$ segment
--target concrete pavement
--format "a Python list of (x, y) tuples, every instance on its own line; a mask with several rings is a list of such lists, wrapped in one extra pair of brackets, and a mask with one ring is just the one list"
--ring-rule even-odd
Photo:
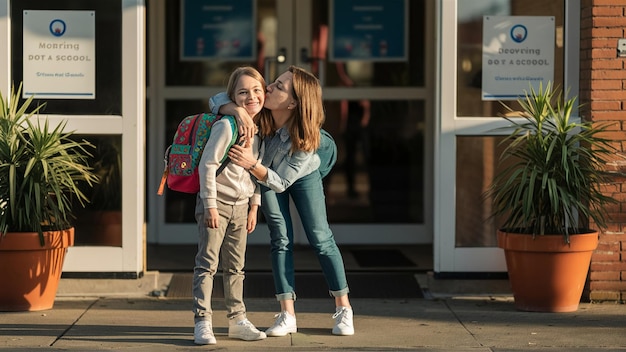
[[(579, 310), (571, 313), (533, 313), (516, 311), (510, 294), (502, 290), (502, 282), (463, 280), (441, 282), (426, 275), (419, 275), (420, 286), (427, 291), (424, 299), (352, 299), (356, 332), (355, 336), (339, 337), (331, 334), (333, 306), (332, 299), (300, 299), (296, 303), (299, 332), (283, 337), (269, 337), (262, 341), (247, 342), (228, 338), (223, 300), (213, 300), (214, 322), (217, 346), (196, 346), (193, 342), (193, 319), (190, 299), (174, 299), (151, 296), (142, 291), (119, 293), (79, 295), (77, 282), (63, 282), (54, 308), (46, 311), (32, 312), (0, 313), (0, 350), (15, 351), (187, 351), (209, 350), (230, 351), (519, 351), (626, 351), (626, 305), (611, 303), (581, 303)], [(278, 303), (272, 298), (246, 298), (249, 319), (259, 328), (268, 328), (277, 312)], [(135, 283), (145, 289), (150, 285)], [(75, 288), (73, 295), (68, 286)]]

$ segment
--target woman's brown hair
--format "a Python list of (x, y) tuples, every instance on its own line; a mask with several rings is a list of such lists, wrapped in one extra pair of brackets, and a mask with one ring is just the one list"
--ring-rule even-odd
[(292, 73), (292, 94), (297, 103), (293, 116), (290, 120), (289, 125), (289, 132), (292, 143), (292, 151), (300, 150), (309, 152), (317, 150), (320, 144), (320, 130), (324, 122), (325, 116), (323, 105), (321, 84), (317, 78), (311, 73), (303, 69), (296, 66), (290, 66), (288, 71)]
[[(292, 89), (291, 94), (296, 101), (297, 105), (292, 114), (287, 126), (292, 144), (290, 149), (293, 152), (300, 150), (308, 152), (312, 152), (318, 149), (320, 144), (320, 130), (324, 122), (325, 116), (323, 106), (321, 85), (318, 79), (311, 73), (297, 66), (290, 66), (288, 71), (292, 73)], [(272, 136), (276, 131), (270, 110), (264, 108), (258, 115), (259, 127), (261, 136)]]

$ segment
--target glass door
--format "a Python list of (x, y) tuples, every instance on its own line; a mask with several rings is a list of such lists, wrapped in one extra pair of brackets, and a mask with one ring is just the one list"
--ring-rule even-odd
[[(324, 126), (335, 138), (339, 151), (338, 162), (325, 181), (328, 215), (335, 236), (340, 243), (389, 244), (396, 243), (432, 243), (432, 195), (430, 191), (432, 153), (429, 129), (433, 121), (432, 104), (434, 92), (431, 76), (435, 44), (434, 29), (434, 7), (430, 1), (410, 1), (368, 2), (369, 6), (353, 6), (354, 2), (342, 0), (296, 1), (298, 8), (295, 19), (296, 42), (294, 56), (296, 65), (305, 65), (320, 78), (323, 86), (326, 121)], [(406, 57), (398, 59), (385, 58), (387, 41), (376, 38), (377, 33), (366, 31), (371, 28), (384, 32), (390, 30), (390, 22), (402, 23), (406, 41)], [(341, 26), (363, 29), (361, 38), (357, 34), (350, 40), (342, 40)], [(351, 53), (342, 57), (342, 49)]]
[[(68, 0), (51, 2), (42, 0), (16, 1), (0, 0), (0, 24), (4, 37), (0, 42), (0, 55), (4, 68), (0, 74), (0, 86), (3, 92), (12, 85), (30, 81), (32, 87), (37, 87), (47, 94), (36, 93), (31, 107), (46, 104), (39, 112), (40, 119), (48, 121), (51, 129), (60, 124), (65, 124), (65, 131), (73, 134), (72, 138), (89, 141), (95, 148), (87, 148), (90, 156), (87, 161), (99, 178), (98, 184), (91, 186), (78, 185), (89, 200), (84, 209), (79, 203), (73, 206), (75, 242), (68, 250), (63, 269), (65, 273), (98, 273), (104, 277), (114, 272), (117, 277), (135, 278), (145, 270), (142, 258), (145, 205), (144, 90), (144, 8), (142, 0), (122, 0), (102, 2)], [(34, 66), (25, 59), (32, 49), (49, 58), (50, 63), (38, 63)], [(80, 58), (73, 65), (63, 64), (67, 50), (58, 50), (65, 45), (76, 49), (72, 55)], [(55, 40), (43, 34), (58, 28), (64, 30)], [(33, 80), (33, 76), (39, 77), (45, 71), (49, 81)], [(73, 33), (65, 32), (67, 22), (75, 25)], [(59, 80), (52, 80), (51, 76), (64, 76)]]
[[(334, 59), (330, 53), (332, 18), (345, 19), (355, 15), (358, 20), (377, 21), (375, 16), (345, 11), (333, 12), (344, 0), (265, 0), (253, 1), (256, 26), (256, 53), (254, 59), (240, 60), (181, 60), (181, 11), (183, 2), (174, 0), (148, 2), (149, 19), (148, 23), (149, 41), (148, 123), (149, 183), (148, 197), (149, 217), (148, 241), (152, 243), (196, 243), (194, 212), (195, 196), (166, 191), (162, 198), (155, 195), (163, 168), (162, 155), (182, 117), (207, 109), (207, 99), (211, 95), (224, 90), (230, 71), (241, 65), (255, 66), (270, 83), (291, 65), (301, 66), (313, 72), (322, 82), (327, 116), (324, 128), (332, 134), (339, 146), (339, 159), (333, 171), (325, 180), (329, 221), (338, 243), (390, 244), (395, 243), (432, 243), (432, 187), (424, 186), (432, 182), (432, 134), (427, 132), (433, 125), (433, 64), (435, 41), (431, 39), (434, 32), (434, 5), (427, 1), (393, 0), (401, 6), (387, 17), (403, 19), (406, 26), (406, 59), (394, 61), (351, 59)], [(250, 243), (267, 243), (267, 227), (261, 222), (249, 239)], [(296, 242), (302, 244), (307, 242), (300, 228), (296, 228)]]
[[(482, 272), (506, 272), (503, 251), (497, 247), (496, 235), (499, 222), (491, 217), (490, 201), (482, 196), (498, 171), (498, 159), (501, 149), (499, 142), (502, 138), (495, 130), (507, 122), (499, 116), (505, 112), (499, 101), (486, 99), (482, 95), (483, 87), (483, 51), (490, 49), (483, 45), (483, 19), (493, 16), (553, 16), (554, 26), (554, 73), (553, 80), (557, 85), (570, 88), (570, 93), (574, 95), (578, 92), (578, 54), (580, 1), (558, 0), (489, 0), (478, 2), (471, 0), (442, 0), (441, 5), (441, 65), (440, 76), (441, 88), (439, 100), (441, 123), (437, 126), (438, 144), (436, 179), (437, 218), (435, 228), (435, 271), (439, 273)], [(516, 104), (514, 99), (503, 98), (506, 104)]]

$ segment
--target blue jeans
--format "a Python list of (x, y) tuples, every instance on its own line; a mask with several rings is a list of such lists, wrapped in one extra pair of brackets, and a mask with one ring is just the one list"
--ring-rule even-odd
[(293, 238), (294, 234), (291, 216), (289, 210), (289, 197), (291, 196), (302, 222), (309, 243), (313, 248), (318, 259), (329, 289), (330, 296), (337, 297), (347, 295), (349, 291), (342, 257), (329, 226), (327, 218), (325, 198), (320, 173), (313, 172), (292, 184), (285, 192), (277, 193), (263, 185), (261, 190), (262, 198), (261, 207), (270, 231), (272, 266), (277, 300), (296, 299), (293, 251)]

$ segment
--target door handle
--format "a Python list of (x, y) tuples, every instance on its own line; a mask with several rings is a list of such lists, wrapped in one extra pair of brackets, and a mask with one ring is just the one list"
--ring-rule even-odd
[(287, 55), (286, 50), (286, 48), (282, 47), (284, 48), (280, 48), (278, 55), (276, 57), (276, 61), (279, 63), (284, 63), (286, 60)]
[(317, 58), (309, 56), (307, 48), (301, 48), (300, 53), (300, 62), (308, 64), (317, 63), (318, 73), (318, 77), (322, 86), (326, 85), (325, 84), (325, 58)]

